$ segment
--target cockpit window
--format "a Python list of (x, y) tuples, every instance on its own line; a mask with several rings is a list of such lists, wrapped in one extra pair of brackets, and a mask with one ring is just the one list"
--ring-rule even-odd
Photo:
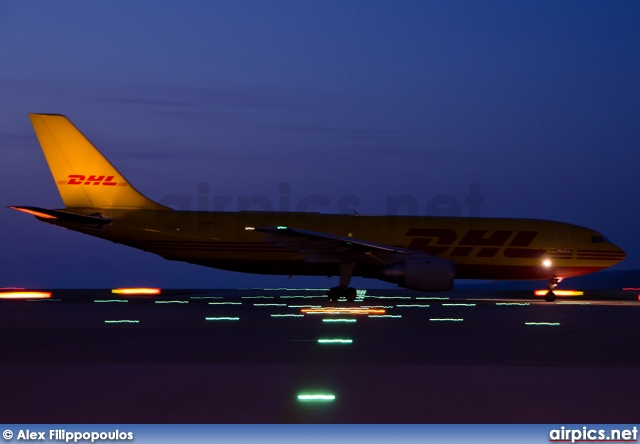
[(591, 238), (591, 242), (594, 243), (609, 243), (609, 240), (603, 236), (594, 236)]

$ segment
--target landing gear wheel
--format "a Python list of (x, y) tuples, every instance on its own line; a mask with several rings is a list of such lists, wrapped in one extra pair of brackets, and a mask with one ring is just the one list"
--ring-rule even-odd
[(355, 301), (357, 296), (357, 292), (355, 288), (351, 287), (341, 286), (337, 286), (339, 287), (334, 287), (330, 288), (327, 295), (329, 300), (333, 302), (338, 300), (343, 297), (348, 301)]
[(334, 287), (329, 289), (327, 296), (328, 296), (329, 301), (334, 302), (339, 300), (341, 294), (340, 287)]
[(560, 277), (554, 277), (549, 280), (547, 295), (546, 293), (545, 298), (546, 302), (551, 302), (555, 301), (556, 296), (554, 292), (553, 291), (558, 285), (562, 280), (562, 278)]

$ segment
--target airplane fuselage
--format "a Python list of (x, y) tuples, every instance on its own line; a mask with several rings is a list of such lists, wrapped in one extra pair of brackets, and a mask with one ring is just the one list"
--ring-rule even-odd
[[(567, 223), (532, 219), (341, 215), (308, 213), (264, 212), (196, 212), (153, 210), (90, 209), (73, 209), (76, 213), (93, 214), (97, 212), (113, 221), (100, 229), (89, 229), (85, 226), (50, 220), (45, 221), (160, 255), (167, 259), (187, 262), (227, 270), (265, 274), (337, 275), (339, 266), (328, 259), (316, 261), (307, 254), (263, 241), (268, 236), (251, 228), (265, 226), (288, 226), (420, 251), (455, 263), (455, 278), (504, 280), (517, 279), (546, 279), (582, 275), (610, 267), (623, 259), (626, 254), (594, 230)], [(378, 277), (376, 258), (372, 255), (370, 264), (357, 264), (354, 276)]]

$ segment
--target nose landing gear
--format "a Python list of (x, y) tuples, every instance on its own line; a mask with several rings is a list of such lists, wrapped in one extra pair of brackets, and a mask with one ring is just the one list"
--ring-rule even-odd
[(556, 277), (549, 279), (548, 291), (546, 295), (545, 294), (545, 299), (547, 302), (551, 302), (555, 301), (556, 296), (554, 292), (553, 291), (562, 280), (562, 278)]

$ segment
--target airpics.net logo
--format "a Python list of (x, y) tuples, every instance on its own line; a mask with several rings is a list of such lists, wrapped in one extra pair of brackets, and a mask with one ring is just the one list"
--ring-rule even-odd
[[(281, 183), (277, 188), (277, 197), (273, 199), (263, 194), (243, 195), (212, 195), (211, 188), (207, 182), (197, 184), (197, 196), (183, 195), (166, 195), (158, 202), (164, 205), (180, 211), (214, 211), (218, 212), (233, 211), (290, 212), (303, 213), (310, 212), (333, 213), (348, 215), (359, 214), (363, 201), (360, 197), (353, 195), (344, 195), (334, 199), (318, 194), (309, 194), (295, 200), (292, 196), (292, 186), (286, 182)], [(470, 184), (462, 202), (451, 195), (443, 194), (433, 196), (424, 202), (412, 195), (386, 195), (386, 210), (383, 214), (395, 216), (399, 215), (416, 216), (420, 215), (457, 217), (461, 216), (480, 217), (480, 206), (485, 203), (485, 198), (480, 192), (480, 184)]]
[(638, 430), (636, 426), (625, 429), (603, 429), (591, 428), (584, 426), (580, 428), (568, 428), (563, 426), (558, 429), (552, 429), (549, 433), (549, 442), (568, 442), (572, 443), (583, 442), (627, 442), (632, 443), (638, 441)]

